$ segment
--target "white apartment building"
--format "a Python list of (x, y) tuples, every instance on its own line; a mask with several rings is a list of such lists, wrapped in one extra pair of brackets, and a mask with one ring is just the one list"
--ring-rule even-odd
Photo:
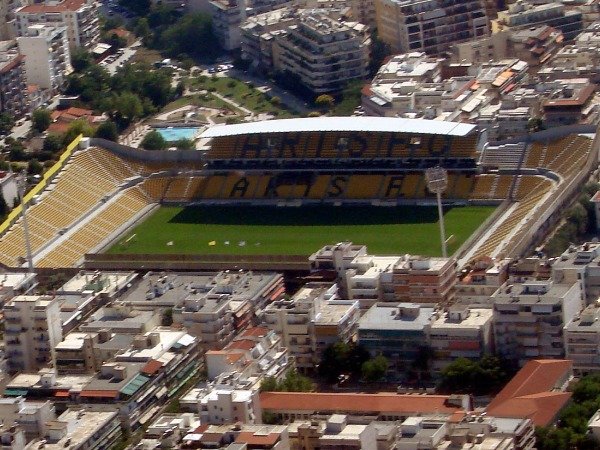
[(433, 373), (438, 373), (449, 364), (459, 358), (466, 358), (476, 360), (480, 359), (483, 355), (492, 353), (493, 342), (492, 329), (493, 311), (488, 308), (470, 308), (462, 305), (452, 306), (432, 323), (429, 332), (429, 343), (435, 354), (432, 364)]
[(259, 390), (236, 389), (229, 386), (217, 386), (200, 399), (198, 406), (201, 423), (215, 424), (234, 423), (238, 422), (245, 423), (260, 423), (262, 415), (259, 398)]
[(600, 297), (600, 243), (586, 243), (578, 247), (571, 246), (558, 258), (552, 263), (552, 276), (555, 281), (559, 283), (572, 283), (579, 282), (585, 304), (594, 304)]
[(4, 305), (3, 310), (5, 325), (4, 341), (9, 371), (13, 372), (34, 371), (54, 361), (55, 357), (55, 347), (62, 339), (62, 332), (59, 306), (56, 298), (45, 296), (17, 296)]
[(82, 47), (90, 50), (97, 44), (99, 37), (98, 10), (92, 0), (64, 0), (60, 2), (46, 0), (46, 2), (31, 4), (17, 9), (15, 13), (16, 36), (26, 36), (29, 26), (37, 24), (47, 24), (58, 28), (66, 26), (69, 47)]
[(583, 310), (581, 314), (574, 317), (564, 328), (564, 336), (566, 355), (568, 359), (572, 360), (574, 373), (578, 376), (583, 376), (600, 370), (600, 307), (596, 305), (590, 305)]
[(273, 55), (274, 71), (297, 77), (298, 81), (314, 94), (333, 93), (341, 91), (349, 81), (363, 79), (367, 76), (370, 57), (370, 36), (368, 26), (355, 22), (342, 22), (322, 13), (308, 11), (301, 14), (298, 23), (287, 28), (274, 36)]
[(267, 326), (281, 336), (285, 347), (289, 348), (290, 356), (295, 358), (296, 367), (303, 372), (313, 369), (318, 362), (322, 351), (329, 345), (337, 341), (349, 342), (355, 334), (359, 316), (359, 305), (357, 301), (336, 299), (336, 286), (313, 284), (309, 283), (302, 288), (289, 300), (279, 300), (269, 305), (264, 311), (264, 321)]
[(556, 359), (563, 357), (565, 353), (563, 337), (563, 327), (573, 319), (582, 309), (581, 289), (579, 283), (572, 283), (560, 284), (549, 280), (544, 281), (529, 281), (522, 283), (506, 284), (492, 296), (493, 306), (494, 329), (496, 352), (506, 358), (516, 360), (522, 367), (529, 359), (542, 358)]
[(25, 67), (27, 82), (56, 92), (65, 86), (67, 77), (72, 71), (66, 28), (37, 24), (27, 28), (17, 40), (20, 53), (25, 56)]
[(48, 423), (48, 429), (42, 440), (34, 440), (24, 450), (35, 450), (42, 448), (49, 450), (61, 450), (65, 448), (73, 448), (91, 450), (101, 450), (111, 448), (117, 443), (121, 436), (121, 425), (117, 411), (110, 411), (94, 410), (90, 408), (68, 409), (55, 420)]
[(583, 26), (583, 16), (582, 12), (575, 9), (567, 9), (564, 4), (551, 2), (552, 3), (535, 4), (534, 2), (519, 0), (508, 6), (508, 10), (498, 11), (498, 18), (492, 21), (492, 28), (494, 32), (506, 30), (511, 30), (529, 28), (540, 25), (548, 25), (559, 30), (563, 33), (565, 39), (570, 40), (575, 39), (582, 30)]
[(436, 55), (448, 50), (452, 44), (454, 44), (489, 35), (488, 21), (484, 4), (482, 0), (465, 0), (457, 2), (444, 2), (440, 0), (375, 0), (377, 29), (380, 38), (392, 47), (392, 51), (405, 53), (415, 51), (422, 51), (432, 55)]
[(35, 439), (46, 434), (48, 430), (48, 422), (56, 419), (55, 409), (53, 403), (49, 401), (34, 402), (26, 401), (22, 396), (15, 398), (0, 398), (0, 421), (7, 425), (18, 424), (23, 431), (27, 440)]

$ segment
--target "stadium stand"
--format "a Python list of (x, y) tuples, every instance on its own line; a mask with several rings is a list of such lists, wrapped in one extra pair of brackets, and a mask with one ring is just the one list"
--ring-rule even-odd
[[(133, 149), (118, 150), (94, 147), (76, 151), (49, 186), (27, 209), (32, 251), (38, 267), (68, 267), (78, 264), (85, 253), (102, 246), (156, 204), (199, 202), (274, 202), (375, 201), (397, 202), (433, 199), (426, 186), (423, 169), (436, 165), (448, 168), (448, 187), (443, 197), (448, 201), (485, 203), (515, 202), (487, 239), (482, 240), (474, 250), (476, 255), (497, 255), (508, 251), (511, 242), (521, 236), (528, 220), (536, 215), (539, 203), (557, 183), (565, 183), (581, 172), (592, 150), (592, 139), (582, 135), (569, 135), (550, 142), (534, 142), (527, 145), (517, 144), (501, 149), (487, 149), (480, 159), (476, 150), (477, 136), (472, 125), (436, 122), (434, 127), (425, 121), (387, 118), (375, 121), (368, 118), (324, 118), (275, 121), (215, 127), (204, 134), (210, 141), (208, 151), (180, 160), (175, 151), (158, 158)], [(25, 252), (22, 222), (19, 218), (0, 238), (0, 263), (10, 266), (22, 265)], [(478, 158), (483, 165), (503, 170), (484, 173), (477, 166)], [(547, 170), (559, 176), (546, 177)]]

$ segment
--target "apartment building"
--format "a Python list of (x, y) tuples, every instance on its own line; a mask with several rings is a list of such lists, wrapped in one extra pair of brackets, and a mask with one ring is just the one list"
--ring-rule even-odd
[(206, 395), (201, 398), (198, 405), (201, 423), (206, 424), (221, 424), (241, 422), (242, 423), (251, 423), (260, 422), (262, 414), (259, 398), (259, 390), (236, 389), (223, 386), (210, 390)]
[(488, 21), (484, 4), (481, 0), (463, 0), (456, 2), (452, 2), (444, 0), (375, 0), (377, 30), (380, 38), (392, 47), (392, 51), (402, 53), (417, 51), (422, 51), (431, 55), (438, 55), (448, 50), (452, 44), (486, 36), (489, 34)]
[(240, 28), (241, 36), (241, 57), (250, 63), (251, 70), (260, 70), (269, 72), (273, 71), (273, 40), (275, 35), (290, 26), (298, 22), (298, 14), (292, 7), (284, 7), (250, 17), (249, 16)]
[(233, 339), (234, 333), (248, 327), (256, 312), (257, 314), (270, 302), (281, 298), (285, 292), (282, 274), (270, 272), (233, 272), (225, 271), (216, 273), (180, 274), (166, 274), (147, 273), (136, 285), (131, 287), (118, 301), (118, 305), (149, 311), (163, 311), (168, 308), (173, 309), (173, 320), (175, 325), (182, 325), (194, 336), (199, 337), (204, 350), (221, 349)]
[(337, 341), (348, 342), (354, 337), (359, 317), (359, 306), (357, 301), (351, 300), (342, 300), (337, 298), (335, 285), (323, 285), (309, 283), (302, 288), (289, 300), (280, 300), (272, 303), (264, 311), (264, 321), (268, 328), (281, 335), (285, 347), (289, 348), (290, 356), (294, 357), (296, 366), (299, 370), (306, 371), (312, 370), (318, 362), (322, 353), (327, 346)]
[(208, 350), (204, 356), (208, 379), (212, 381), (225, 374), (238, 374), (240, 378), (251, 379), (253, 384), (259, 384), (264, 377), (269, 376), (279, 379), (294, 365), (294, 359), (289, 357), (289, 350), (283, 346), (281, 337), (273, 331), (263, 327), (251, 327), (241, 333), (222, 350)]
[(428, 338), (431, 326), (438, 317), (438, 313), (434, 307), (421, 306), (413, 303), (378, 303), (373, 306), (360, 318), (358, 328), (358, 343), (365, 347), (373, 356), (382, 355), (388, 359), (390, 373), (399, 377), (405, 376), (407, 372), (420, 355), (424, 348), (428, 346)]
[[(29, 110), (29, 102), (27, 90), (25, 59), (15, 48), (0, 50), (0, 111), (7, 113), (16, 118), (22, 118)], [(12, 203), (13, 198), (9, 204)]]
[(497, 19), (492, 21), (492, 28), (493, 32), (508, 30), (520, 30), (541, 25), (547, 25), (561, 31), (564, 36), (565, 40), (574, 40), (583, 28), (583, 16), (582, 12), (575, 9), (567, 9), (563, 3), (550, 3), (538, 4), (523, 0), (519, 0), (508, 6), (508, 10), (499, 11)]
[(560, 284), (549, 280), (544, 281), (529, 281), (522, 283), (506, 284), (492, 296), (493, 304), (494, 332), (496, 352), (505, 357), (516, 361), (523, 366), (528, 360), (536, 358), (562, 358), (565, 353), (563, 338), (563, 327), (573, 319), (582, 309), (581, 289), (579, 283)]
[(600, 243), (589, 242), (578, 246), (571, 246), (562, 253), (552, 264), (552, 277), (555, 282), (562, 283), (572, 283), (579, 282), (583, 298), (586, 305), (594, 304), (600, 297)]
[(111, 448), (117, 444), (122, 435), (118, 411), (104, 411), (99, 408), (95, 411), (91, 406), (81, 408), (70, 408), (59, 416), (57, 420), (49, 422), (47, 433), (40, 439), (34, 440), (24, 450), (32, 450), (40, 448), (51, 450), (60, 450), (66, 448), (77, 448), (89, 450), (100, 450)]
[(15, 11), (16, 36), (27, 36), (27, 31), (31, 25), (46, 24), (58, 28), (65, 27), (69, 48), (81, 47), (90, 50), (97, 44), (99, 37), (98, 10), (92, 0), (64, 0), (60, 2), (46, 0), (46, 2), (37, 3), (24, 6)]
[(221, 46), (226, 50), (230, 51), (240, 48), (242, 41), (242, 27), (248, 18), (270, 12), (292, 2), (289, 0), (190, 0), (188, 6), (188, 10), (193, 11), (200, 11), (210, 15), (212, 20), (213, 31)]
[(57, 92), (66, 85), (67, 77), (72, 71), (66, 28), (37, 24), (28, 27), (17, 40), (20, 52), (25, 58), (25, 70), (28, 83), (37, 85), (43, 88)]
[(10, 425), (16, 424), (22, 429), (27, 441), (37, 438), (46, 434), (49, 428), (48, 423), (56, 418), (55, 405), (50, 401), (27, 401), (21, 396), (16, 398), (0, 398), (0, 421), (4, 424)]
[(62, 334), (59, 305), (56, 298), (45, 296), (24, 296), (15, 297), (3, 306), (3, 313), (5, 324), (4, 340), (8, 366), (11, 372), (33, 371), (55, 361), (55, 346), (62, 340)]
[(435, 304), (452, 304), (455, 295), (456, 273), (456, 262), (451, 258), (425, 257), (407, 255), (394, 266), (393, 271), (392, 283), (396, 300), (402, 302), (428, 303)]
[(305, 11), (300, 14), (298, 23), (290, 26), (274, 36), (273, 53), (273, 65), (274, 71), (296, 77), (299, 83), (316, 95), (341, 91), (349, 81), (363, 79), (367, 76), (370, 57), (370, 36), (368, 26), (355, 22), (344, 22), (333, 18), (326, 14), (314, 11)]
[(566, 357), (573, 362), (573, 371), (578, 376), (584, 376), (591, 373), (595, 373), (600, 370), (600, 307), (596, 305), (588, 305), (581, 313), (577, 315), (568, 323), (564, 326), (564, 334)]
[(459, 305), (450, 307), (445, 313), (441, 314), (431, 325), (428, 338), (430, 346), (434, 352), (432, 367), (434, 374), (438, 373), (457, 358), (466, 358), (474, 360), (478, 360), (486, 354), (492, 354), (493, 346), (492, 324), (493, 314), (492, 310), (488, 308), (471, 308)]

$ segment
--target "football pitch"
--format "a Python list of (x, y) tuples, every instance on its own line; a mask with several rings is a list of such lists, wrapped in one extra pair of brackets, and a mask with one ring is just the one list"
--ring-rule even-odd
[[(144, 221), (124, 235), (109, 249), (109, 253), (186, 254), (293, 255), (309, 255), (325, 245), (345, 241), (368, 245), (369, 253), (378, 255), (407, 253), (434, 256), (441, 254), (437, 208), (430, 206), (377, 207), (369, 206), (313, 206), (291, 207), (261, 206), (208, 206), (162, 207)], [(448, 249), (451, 255), (468, 238), (493, 211), (495, 207), (454, 206), (445, 208), (446, 235), (450, 238)]]

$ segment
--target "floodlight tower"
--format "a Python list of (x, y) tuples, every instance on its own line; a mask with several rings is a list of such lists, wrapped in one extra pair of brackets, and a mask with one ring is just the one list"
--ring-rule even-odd
[(25, 201), (24, 203), (25, 189), (27, 183), (27, 179), (26, 172), (23, 170), (19, 176), (17, 182), (18, 186), (18, 190), (19, 200), (22, 210), (23, 230), (26, 249), (26, 253), (29, 273), (34, 273), (33, 261), (30, 238), (27, 219), (27, 206)]
[(436, 194), (439, 218), (441, 243), (442, 247), (442, 254), (445, 259), (447, 256), (447, 244), (445, 236), (445, 229), (442, 204), (441, 195), (447, 189), (448, 180), (447, 171), (443, 168), (439, 166), (427, 168), (425, 174), (427, 185), (429, 191)]

